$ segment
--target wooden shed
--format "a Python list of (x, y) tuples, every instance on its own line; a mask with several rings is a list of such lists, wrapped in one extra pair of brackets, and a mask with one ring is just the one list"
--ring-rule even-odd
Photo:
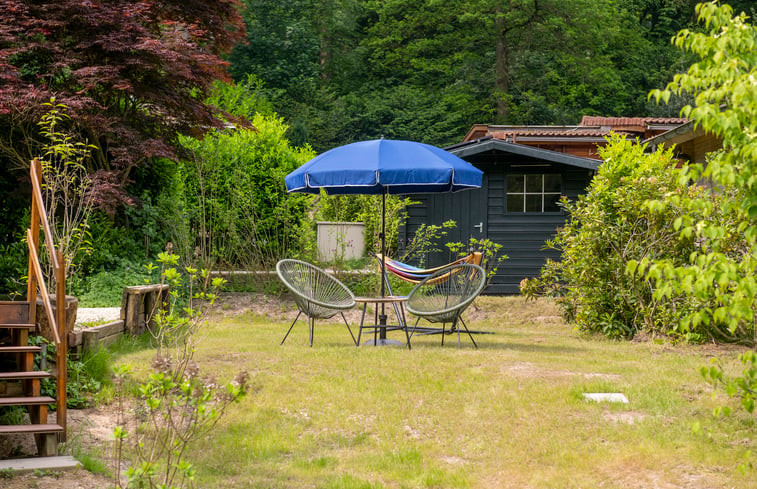
[(675, 145), (675, 153), (681, 164), (690, 163), (706, 163), (706, 158), (709, 153), (716, 151), (722, 148), (722, 140), (716, 136), (706, 132), (701, 127), (696, 125), (694, 121), (690, 121), (686, 123), (666, 132), (649, 138), (642, 142), (646, 144), (649, 151), (654, 151), (656, 147), (662, 144), (668, 146)]
[[(469, 162), (484, 172), (482, 188), (451, 194), (422, 194), (410, 196), (417, 204), (408, 207), (408, 218), (399, 231), (399, 246), (401, 251), (422, 224), (439, 224), (448, 220), (456, 220), (457, 226), (444, 238), (445, 242), (467, 242), (469, 238), (488, 239), (503, 245), (502, 251), (510, 257), (501, 265), (486, 292), (494, 294), (518, 294), (520, 282), (523, 278), (537, 276), (547, 258), (558, 259), (556, 251), (544, 249), (545, 243), (566, 220), (566, 213), (556, 205), (562, 195), (572, 199), (584, 192), (600, 163), (596, 160), (506, 141), (489, 136), (475, 140), (462, 143), (446, 149)], [(427, 257), (427, 265), (438, 265), (452, 260), (449, 251), (445, 250)]]

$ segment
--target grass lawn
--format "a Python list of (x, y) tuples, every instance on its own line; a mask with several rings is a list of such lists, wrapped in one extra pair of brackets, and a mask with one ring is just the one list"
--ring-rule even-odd
[[(525, 303), (522, 298), (482, 297), (468, 326), (497, 333), (477, 336), (478, 351), (464, 337), (462, 350), (452, 336), (442, 349), (439, 336), (414, 336), (412, 352), (400, 347), (354, 347), (343, 323), (317, 324), (314, 348), (308, 347), (305, 323), (298, 323), (283, 347), (279, 343), (294, 316), (285, 302), (273, 317), (247, 313), (213, 320), (206, 328), (197, 357), (203, 372), (213, 372), (221, 380), (228, 380), (241, 368), (251, 373), (252, 391), (225, 416), (213, 436), (203, 441), (190, 456), (198, 471), (198, 487), (261, 488), (742, 488), (757, 487), (754, 468), (742, 473), (736, 469), (748, 449), (755, 450), (755, 425), (744, 413), (716, 422), (711, 417), (712, 407), (726, 400), (712, 397), (712, 391), (697, 372), (714, 352), (735, 369), (737, 350), (643, 342), (615, 342), (582, 336), (560, 320), (556, 308), (548, 301)], [(600, 403), (583, 400), (584, 392), (623, 392), (629, 404)], [(120, 363), (148, 365), (151, 353), (143, 351), (118, 358)], [(705, 427), (701, 434), (691, 431), (696, 421)]]

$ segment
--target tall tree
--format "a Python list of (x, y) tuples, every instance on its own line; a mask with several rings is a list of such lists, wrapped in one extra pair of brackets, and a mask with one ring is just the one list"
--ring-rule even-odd
[(698, 308), (681, 323), (684, 331), (698, 326), (725, 324), (727, 328), (724, 333), (733, 339), (757, 341), (756, 315), (757, 307), (757, 154), (757, 91), (754, 86), (757, 69), (757, 26), (751, 24), (746, 14), (735, 14), (730, 6), (713, 1), (697, 5), (698, 19), (704, 27), (704, 32), (683, 29), (674, 39), (675, 45), (692, 53), (699, 59), (684, 73), (677, 74), (664, 91), (657, 90), (651, 93), (657, 100), (667, 102), (673, 94), (687, 93), (694, 97), (695, 104), (684, 107), (682, 112), (704, 130), (721, 138), (724, 150), (712, 154), (705, 167), (693, 165), (684, 168), (681, 179), (685, 181), (708, 181), (714, 184), (709, 191), (729, 197), (713, 202), (686, 194), (678, 195), (672, 194), (664, 201), (650, 204), (662, 210), (674, 206), (689, 211), (672, 224), (684, 239), (696, 239), (698, 247), (685, 265), (661, 260), (653, 264), (639, 262), (639, 268), (657, 281), (655, 295), (665, 298), (675, 293), (685, 293), (706, 304), (705, 300), (714, 301), (715, 305)]
[[(658, 108), (647, 103), (646, 94), (685, 66), (682, 55), (671, 47), (668, 41), (680, 27), (693, 21), (694, 0), (333, 0), (296, 0), (284, 6), (270, 0), (244, 0), (248, 7), (250, 31), (262, 25), (231, 57), (235, 78), (251, 72), (262, 78), (279, 110), (294, 126), (306, 126), (309, 140), (318, 151), (354, 140), (383, 135), (418, 140), (440, 145), (457, 142), (472, 123), (493, 122), (512, 124), (575, 124), (585, 114), (629, 116), (645, 115), (652, 109), (656, 115), (673, 115), (677, 108)], [(246, 63), (241, 52), (254, 56), (255, 63)], [(270, 76), (273, 66), (281, 76)]]
[(40, 144), (36, 123), (42, 110), (41, 104), (56, 96), (56, 102), (66, 105), (79, 133), (99, 149), (93, 153), (93, 167), (101, 196), (116, 190), (127, 179), (131, 169), (156, 156), (175, 157), (176, 133), (189, 133), (220, 125), (216, 111), (203, 102), (214, 79), (226, 77), (225, 62), (220, 59), (244, 34), (237, 0), (169, 0), (150, 2), (56, 0), (52, 1), (0, 0), (0, 128), (0, 154), (9, 167), (24, 167), (37, 152)]

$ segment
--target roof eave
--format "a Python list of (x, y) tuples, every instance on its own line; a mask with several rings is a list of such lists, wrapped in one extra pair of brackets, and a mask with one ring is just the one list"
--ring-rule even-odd
[(569, 166), (592, 170), (597, 170), (602, 161), (572, 155), (515, 143), (511, 143), (496, 139), (488, 138), (463, 144), (454, 145), (445, 149), (455, 155), (462, 158), (493, 150), (531, 157)]
[(642, 141), (643, 144), (647, 144), (652, 148), (664, 143), (671, 144), (680, 144), (705, 134), (705, 132), (701, 127), (696, 125), (696, 121), (692, 120), (675, 128)]

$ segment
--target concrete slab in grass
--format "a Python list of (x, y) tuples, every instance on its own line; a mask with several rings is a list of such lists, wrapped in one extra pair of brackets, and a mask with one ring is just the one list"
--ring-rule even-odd
[(604, 402), (629, 403), (629, 402), (625, 395), (621, 393), (584, 393), (583, 395), (587, 400), (591, 400), (597, 402)]

